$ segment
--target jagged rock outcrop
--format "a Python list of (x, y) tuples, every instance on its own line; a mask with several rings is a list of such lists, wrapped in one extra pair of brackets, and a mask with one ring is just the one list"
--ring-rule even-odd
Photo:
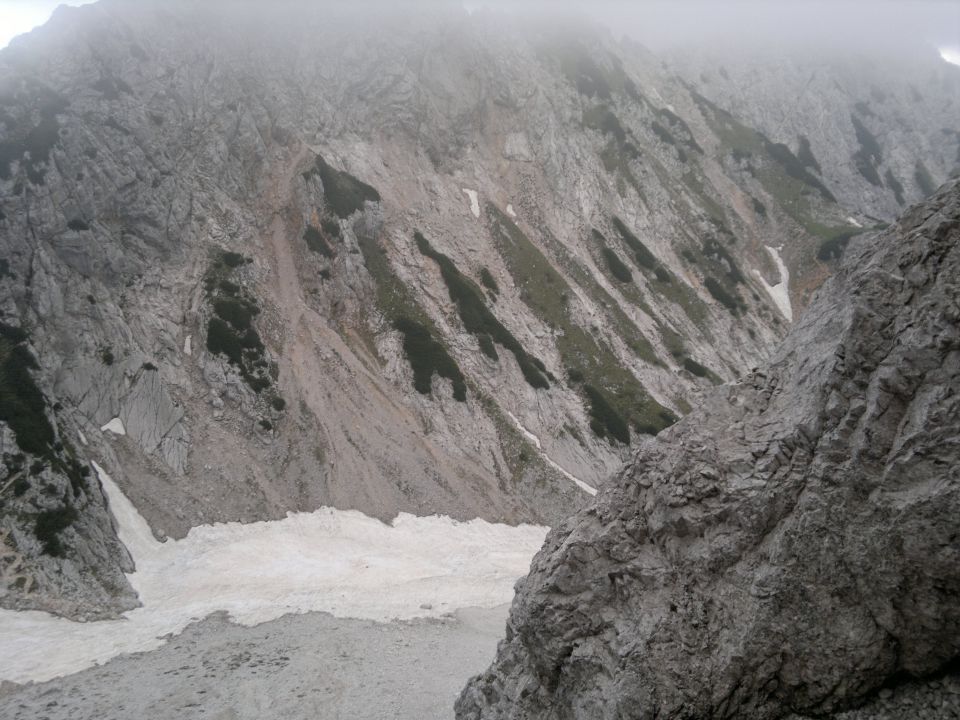
[(852, 242), (839, 272), (822, 287), (769, 366), (712, 393), (698, 410), (642, 447), (612, 485), (599, 494), (595, 503), (551, 531), (527, 578), (519, 582), (504, 641), (490, 670), (470, 682), (456, 705), (459, 719), (775, 718), (791, 712), (818, 714), (857, 704), (891, 679), (932, 674), (960, 655), (960, 285), (960, 182), (949, 183), (928, 201), (910, 209), (892, 229)]

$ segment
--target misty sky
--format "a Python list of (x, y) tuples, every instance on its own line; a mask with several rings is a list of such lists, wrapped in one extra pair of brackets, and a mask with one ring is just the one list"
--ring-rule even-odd
[(914, 44), (920, 42), (941, 48), (960, 49), (960, 0), (525, 0), (463, 0), (468, 8), (490, 7), (509, 12), (522, 8), (552, 14), (564, 9), (582, 13), (600, 20), (617, 34), (629, 35), (655, 51), (679, 46), (729, 44), (805, 45), (864, 46), (880, 49), (907, 42)]
[[(868, 46), (879, 50), (920, 42), (953, 51), (960, 60), (960, 0), (462, 0), (471, 11), (488, 6), (505, 12), (530, 11), (553, 17), (565, 11), (577, 12), (598, 19), (616, 33), (629, 35), (656, 51), (677, 46), (731, 44), (810, 45)], [(44, 23), (58, 4), (83, 5), (93, 0), (0, 0), (0, 48), (5, 47), (11, 38)], [(424, 0), (394, 0), (395, 4), (419, 5)]]
[(0, 0), (0, 48), (5, 47), (13, 37), (28, 31), (46, 22), (56, 7), (62, 4), (71, 5), (84, 5), (93, 0)]

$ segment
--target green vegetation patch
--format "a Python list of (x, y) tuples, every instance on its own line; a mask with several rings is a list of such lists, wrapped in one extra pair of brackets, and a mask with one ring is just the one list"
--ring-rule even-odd
[[(513, 221), (492, 204), (487, 204), (487, 214), (491, 233), (521, 294), (521, 299), (542, 322), (557, 331), (556, 346), (571, 382), (590, 386), (604, 397), (611, 408), (638, 431), (653, 434), (675, 422), (676, 417), (653, 399), (633, 373), (621, 365), (613, 351), (606, 343), (575, 323), (570, 317), (566, 303), (573, 294), (567, 282)], [(611, 312), (614, 326), (637, 354), (653, 364), (658, 362), (650, 344), (629, 321), (610, 296), (594, 285), (578, 265), (571, 265), (571, 269)], [(581, 388), (588, 411), (593, 407), (585, 389)]]
[(736, 294), (727, 290), (722, 283), (712, 276), (705, 277), (705, 286), (712, 297), (725, 306), (734, 316), (738, 315), (743, 303), (742, 299)]
[(305, 180), (318, 174), (323, 186), (325, 199), (329, 207), (336, 216), (343, 219), (348, 217), (358, 210), (362, 209), (366, 201), (379, 202), (381, 198), (377, 190), (344, 171), (338, 170), (328, 165), (322, 156), (318, 155), (313, 168), (304, 173)]
[(40, 369), (26, 345), (28, 338), (27, 333), (21, 329), (0, 323), (0, 420), (7, 424), (14, 434), (17, 445), (23, 452), (50, 459), (54, 458), (55, 431), (46, 413), (47, 401), (33, 379), (31, 371)]
[[(403, 348), (414, 374), (414, 388), (423, 395), (431, 392), (433, 371), (453, 381), (455, 399), (465, 401), (465, 384), (462, 394), (459, 389), (464, 380), (458, 365), (446, 349), (432, 321), (403, 282), (396, 275), (389, 263), (385, 250), (370, 236), (360, 233), (357, 238), (365, 265), (373, 280), (375, 288), (375, 301), (377, 308), (389, 322), (391, 327), (404, 334)], [(429, 368), (431, 373), (425, 377)]]
[[(304, 239), (309, 249), (327, 258), (332, 258), (335, 254), (334, 250), (328, 243), (321, 230), (311, 225), (308, 225), (304, 234)], [(339, 224), (337, 228), (339, 231)]]
[(801, 134), (798, 139), (799, 145), (797, 155), (797, 159), (802, 167), (809, 168), (822, 175), (822, 170), (812, 151), (811, 144), (806, 136)]
[(56, 557), (64, 557), (66, 553), (66, 548), (59, 535), (74, 523), (79, 517), (77, 510), (69, 502), (60, 508), (42, 511), (36, 515), (34, 529), (35, 535), (41, 542), (43, 546), (43, 553)]
[(634, 254), (634, 258), (638, 267), (642, 269), (654, 270), (659, 263), (656, 257), (622, 221), (618, 217), (614, 216), (611, 221), (625, 243)]
[(903, 206), (905, 203), (904, 188), (897, 178), (893, 175), (892, 170), (888, 169), (885, 174), (884, 179), (886, 185), (894, 194), (895, 199), (899, 205)]
[[(612, 222), (619, 235), (632, 252), (635, 263), (639, 269), (652, 277), (651, 289), (680, 307), (697, 326), (703, 328), (707, 315), (707, 308), (696, 292), (684, 282), (674, 276), (621, 220), (614, 215)], [(665, 327), (660, 323), (661, 333), (666, 333)]]
[(480, 281), (483, 286), (495, 294), (499, 294), (499, 287), (495, 279), (487, 267), (483, 267), (480, 271)]
[(923, 196), (928, 197), (932, 195), (936, 190), (937, 186), (930, 173), (922, 161), (918, 160), (915, 166), (914, 179)]
[(432, 378), (434, 373), (451, 381), (453, 385), (453, 396), (456, 401), (466, 402), (466, 385), (465, 380), (457, 364), (442, 345), (434, 339), (430, 329), (414, 320), (407, 318), (398, 318), (394, 323), (394, 327), (404, 335), (403, 348), (414, 374), (414, 387), (420, 394), (429, 395), (432, 389)]
[(582, 121), (584, 126), (597, 130), (603, 133), (611, 135), (621, 144), (626, 141), (626, 132), (616, 116), (606, 105), (598, 105), (584, 111)]
[(842, 257), (843, 253), (851, 238), (863, 232), (863, 229), (846, 229), (834, 233), (829, 237), (823, 240), (818, 247), (817, 258), (822, 261), (826, 261), (837, 260)]
[(10, 179), (12, 162), (19, 161), (21, 168), (25, 170), (29, 181), (36, 185), (43, 185), (51, 151), (60, 143), (60, 126), (57, 116), (66, 109), (68, 102), (54, 92), (34, 81), (24, 81), (16, 90), (0, 98), (1, 111), (6, 131), (6, 138), (0, 142), (0, 179)]
[(874, 186), (882, 187), (882, 182), (876, 167), (882, 162), (881, 148), (877, 140), (856, 115), (851, 113), (851, 121), (854, 127), (857, 140), (860, 147), (853, 156), (855, 166), (860, 174)]
[(214, 315), (208, 320), (206, 346), (209, 352), (226, 357), (229, 363), (235, 366), (244, 380), (257, 394), (272, 386), (271, 364), (266, 360), (266, 349), (252, 321), (261, 311), (255, 299), (238, 284), (229, 279), (237, 268), (248, 262), (247, 258), (237, 253), (221, 251), (215, 257), (205, 277), (204, 284)]
[(487, 307), (480, 289), (469, 279), (461, 274), (449, 257), (435, 250), (421, 233), (415, 232), (414, 238), (421, 253), (437, 262), (451, 299), (455, 304), (465, 329), (476, 337), (487, 336), (494, 342), (499, 344), (512, 352), (527, 383), (537, 389), (546, 389), (550, 386), (540, 361), (528, 354), (517, 339), (505, 328)]
[(657, 110), (659, 117), (666, 122), (669, 126), (673, 128), (675, 134), (678, 132), (682, 140), (689, 148), (703, 155), (703, 148), (697, 143), (689, 126), (684, 120), (667, 108), (664, 107)]
[(602, 438), (609, 437), (627, 446), (630, 442), (630, 433), (627, 423), (611, 405), (603, 393), (599, 390), (590, 385), (584, 385), (583, 390), (589, 402), (589, 407), (588, 411), (591, 418), (590, 426), (595, 435)]
[[(812, 191), (816, 191), (817, 196), (830, 203), (835, 203), (834, 195), (807, 169), (816, 161), (811, 157), (800, 158), (794, 155), (787, 146), (772, 142), (762, 134), (740, 122), (729, 113), (692, 89), (691, 94), (711, 128), (722, 142), (724, 148), (740, 161), (747, 160), (747, 170), (756, 177), (770, 195), (775, 199), (782, 209), (810, 232), (816, 234), (816, 206), (811, 204)], [(699, 195), (704, 196), (702, 188), (692, 187)]]
[(604, 246), (602, 252), (608, 268), (615, 279), (622, 283), (628, 283), (632, 282), (632, 275), (630, 270), (613, 250)]

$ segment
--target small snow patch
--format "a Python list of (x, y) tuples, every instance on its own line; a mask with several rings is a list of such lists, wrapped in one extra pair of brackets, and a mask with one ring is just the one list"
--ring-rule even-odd
[(863, 228), (862, 224), (852, 217), (847, 217), (846, 219), (848, 223), (858, 228)]
[(516, 218), (517, 216), (512, 205), (513, 204), (508, 204), (506, 208), (506, 211), (509, 216), (513, 218)]
[(480, 218), (480, 213), (479, 200), (477, 191), (465, 188), (461, 189), (470, 198), (471, 211), (475, 218)]
[(114, 434), (122, 436), (126, 435), (125, 428), (120, 418), (116, 417), (100, 428), (102, 432), (110, 432)]
[(763, 286), (779, 310), (788, 321), (793, 322), (792, 306), (789, 295), (789, 271), (776, 248), (766, 246), (767, 251), (771, 254), (780, 274), (781, 281), (774, 285), (769, 285), (758, 271), (754, 271)]
[(192, 335), (187, 335), (184, 344), (183, 350), (184, 354), (188, 355), (192, 355)]
[(86, 446), (88, 443), (86, 437), (82, 431), (78, 430), (78, 436), (80, 440), (82, 445)]

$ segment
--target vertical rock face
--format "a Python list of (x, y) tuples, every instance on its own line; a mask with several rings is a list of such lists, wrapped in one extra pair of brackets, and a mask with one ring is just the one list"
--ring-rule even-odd
[(640, 449), (613, 485), (601, 492), (595, 504), (553, 530), (518, 590), (504, 639), (491, 670), (471, 681), (457, 703), (457, 718), (776, 718), (791, 711), (824, 712), (857, 703), (894, 675), (924, 676), (960, 655), (960, 231), (960, 185), (954, 180), (926, 202), (910, 209), (892, 229), (851, 243), (841, 269), (820, 290), (767, 369), (714, 392), (705, 405)]

